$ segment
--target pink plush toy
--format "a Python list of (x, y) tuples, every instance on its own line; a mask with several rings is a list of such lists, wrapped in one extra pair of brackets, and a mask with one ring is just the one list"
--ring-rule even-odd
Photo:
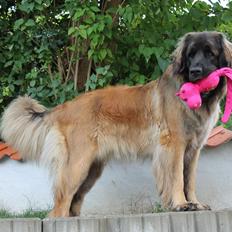
[(200, 94), (200, 93), (207, 92), (211, 90), (216, 88), (219, 82), (219, 78), (222, 77), (227, 77), (227, 92), (225, 109), (224, 114), (222, 118), (222, 122), (225, 123), (229, 120), (230, 115), (232, 111), (232, 69), (230, 68), (223, 68), (216, 70), (213, 72), (207, 77), (194, 83), (192, 83), (188, 82), (182, 85), (180, 89), (176, 94), (181, 99), (186, 102), (190, 109), (197, 109), (201, 107), (202, 101)]

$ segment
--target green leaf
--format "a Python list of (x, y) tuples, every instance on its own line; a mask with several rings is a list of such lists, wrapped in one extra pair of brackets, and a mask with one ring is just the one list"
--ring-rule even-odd
[(133, 13), (132, 8), (128, 6), (126, 9), (125, 15), (124, 15), (128, 22), (131, 23), (133, 17)]
[(99, 23), (97, 28), (99, 32), (103, 31), (105, 26), (104, 23)]
[(158, 64), (161, 70), (164, 72), (167, 67), (169, 63), (169, 62), (161, 57), (156, 57), (158, 62)]
[(92, 82), (89, 84), (89, 86), (92, 90), (96, 89), (96, 84)]
[(5, 96), (9, 96), (10, 94), (10, 88), (8, 87), (4, 87), (2, 90), (2, 95)]
[(109, 48), (105, 49), (107, 50), (107, 54), (109, 58), (113, 58), (113, 56), (112, 52)]
[(157, 64), (156, 66), (153, 73), (152, 72), (151, 78), (152, 80), (156, 80), (161, 74), (161, 70), (159, 66)]
[(14, 44), (9, 44), (9, 49), (11, 52), (12, 48), (13, 50)]
[(154, 50), (150, 47), (145, 47), (143, 44), (139, 46), (139, 51), (145, 58), (147, 62), (148, 62), (151, 56), (154, 52)]
[(22, 11), (27, 12), (25, 13), (29, 13), (33, 10), (35, 3), (33, 2), (29, 3), (28, 1), (21, 1), (23, 2), (19, 5), (19, 9)]
[(222, 16), (222, 18), (221, 18), (223, 21), (227, 23), (232, 21), (232, 15), (231, 11), (226, 11)]
[(154, 52), (156, 56), (157, 57), (161, 56), (163, 54), (164, 50), (162, 47), (153, 47), (152, 49)]
[(120, 5), (119, 4), (118, 12), (121, 17), (125, 12), (126, 8), (125, 8)]
[(89, 17), (84, 19), (84, 23), (89, 24), (90, 24), (90, 25), (94, 23), (94, 20), (91, 18)]
[(92, 38), (90, 45), (92, 49), (93, 47), (93, 49), (97, 47), (99, 40), (99, 35), (95, 34)]
[(91, 6), (90, 9), (95, 12), (100, 12), (100, 9), (96, 6)]
[(41, 11), (44, 9), (44, 5), (42, 4), (36, 4), (35, 7), (36, 10)]
[(73, 83), (71, 83), (68, 85), (67, 86), (65, 90), (68, 92), (70, 92), (74, 87)]
[(107, 50), (105, 49), (101, 49), (99, 52), (99, 56), (100, 60), (106, 59), (105, 58), (107, 54)]
[(9, 61), (4, 64), (4, 66), (5, 68), (10, 66), (14, 63), (13, 62), (12, 60)]
[(68, 30), (68, 35), (72, 35), (73, 33), (77, 31), (76, 27), (70, 27)]
[(82, 38), (87, 39), (87, 30), (83, 29), (79, 29), (79, 33)]
[(75, 43), (74, 45), (68, 47), (69, 50), (71, 51), (75, 51), (76, 49)]
[(85, 11), (85, 9), (82, 9), (81, 8), (77, 9), (77, 10), (73, 17), (74, 19), (78, 19), (84, 15)]
[(61, 84), (59, 79), (54, 79), (56, 80), (52, 80), (51, 86), (54, 88), (56, 88)]
[(33, 80), (31, 81), (30, 82), (30, 86), (33, 87), (35, 86), (36, 82), (37, 81)]
[(102, 87), (103, 87), (106, 81), (106, 80), (102, 78), (103, 79), (100, 79), (98, 80), (98, 84)]
[(147, 78), (143, 75), (139, 75), (137, 79), (137, 82), (140, 84), (144, 84), (146, 79)]
[(88, 52), (88, 58), (89, 60), (92, 56), (94, 52), (94, 50), (90, 49)]
[(112, 25), (113, 21), (112, 16), (110, 15), (106, 15), (104, 19), (105, 23), (109, 25)]
[(15, 86), (12, 84), (11, 85), (10, 83), (9, 88), (13, 93), (15, 90)]
[(39, 92), (45, 87), (43, 86), (39, 86), (37, 89), (38, 93)]
[(87, 27), (87, 34), (89, 37), (92, 33), (94, 29), (93, 27), (89, 27), (88, 29)]
[(99, 75), (106, 75), (107, 72), (110, 66), (108, 65), (104, 67), (99, 67), (96, 69), (96, 73)]
[(88, 17), (93, 21), (95, 21), (96, 17), (95, 13), (91, 11), (88, 11), (87, 15), (85, 16)]
[(23, 84), (23, 80), (17, 80), (13, 82), (15, 83), (14, 84), (19, 86)]
[(19, 29), (22, 24), (23, 26), (24, 21), (25, 20), (21, 18), (21, 19), (16, 20), (14, 24), (14, 30), (15, 30)]
[(90, 80), (94, 82), (98, 81), (97, 80), (97, 76), (94, 74), (93, 73), (90, 77)]
[(28, 19), (25, 24), (25, 26), (29, 27), (34, 26), (35, 26), (35, 21), (31, 19)]
[(42, 0), (35, 0), (36, 3), (41, 4), (42, 4)]

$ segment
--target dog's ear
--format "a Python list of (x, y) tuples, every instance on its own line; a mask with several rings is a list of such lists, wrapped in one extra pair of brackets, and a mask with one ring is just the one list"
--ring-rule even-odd
[(189, 42), (191, 35), (191, 33), (189, 33), (187, 34), (181, 38), (177, 44), (177, 46), (173, 53), (172, 53), (171, 57), (173, 68), (174, 75), (179, 75), (183, 74), (186, 69), (187, 65), (187, 61), (186, 52)]
[(224, 34), (220, 33), (219, 32), (220, 42), (222, 47), (222, 51), (219, 58), (220, 66), (223, 67), (227, 67), (225, 66), (232, 67), (232, 43), (228, 40), (227, 39)]

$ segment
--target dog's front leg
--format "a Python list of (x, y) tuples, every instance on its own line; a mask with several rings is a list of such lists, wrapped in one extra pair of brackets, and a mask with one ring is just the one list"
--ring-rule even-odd
[(208, 205), (200, 203), (197, 199), (196, 194), (195, 185), (196, 187), (196, 170), (199, 157), (200, 153), (200, 149), (192, 149), (190, 148), (186, 150), (186, 153), (184, 159), (184, 189), (185, 195), (187, 200), (195, 205), (196, 210), (210, 210), (210, 208)]
[(158, 190), (160, 194), (164, 207), (168, 207), (176, 211), (190, 211), (195, 209), (194, 205), (190, 202), (187, 201), (185, 196), (184, 189), (184, 161), (185, 145), (183, 141), (178, 143), (175, 138), (175, 141), (171, 141), (167, 144), (160, 145), (160, 146), (157, 150), (154, 155), (153, 163), (154, 171), (155, 176)]

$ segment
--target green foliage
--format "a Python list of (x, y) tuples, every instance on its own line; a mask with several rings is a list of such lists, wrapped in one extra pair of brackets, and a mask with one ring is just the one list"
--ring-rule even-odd
[(232, 117), (230, 117), (230, 118), (226, 124), (224, 124), (221, 122), (221, 118), (223, 117), (224, 112), (224, 108), (226, 100), (227, 99), (223, 99), (223, 101), (221, 103), (221, 110), (222, 108), (219, 119), (217, 123), (217, 126), (221, 125), (222, 126), (228, 129), (232, 130)]
[(3, 218), (38, 218), (43, 219), (47, 217), (49, 211), (47, 210), (41, 211), (37, 210), (37, 211), (30, 209), (28, 209), (21, 213), (13, 213), (5, 209), (0, 209), (0, 219)]
[(232, 39), (232, 2), (228, 3), (227, 8), (223, 8), (218, 2), (209, 4), (202, 1), (162, 0), (157, 1), (149, 0), (145, 1), (139, 0), (118, 1), (86, 0), (79, 1), (73, 0), (58, 1), (48, 0), (27, 0), (17, 1), (1, 0), (0, 5), (0, 95), (1, 111), (6, 104), (17, 95), (28, 94), (37, 99), (48, 106), (53, 106), (72, 98), (80, 92), (101, 88), (110, 84), (143, 84), (160, 76), (170, 62), (169, 57), (173, 50), (178, 39), (185, 33), (191, 31), (218, 30), (226, 33)]
[(163, 213), (168, 211), (168, 209), (167, 208), (163, 208), (161, 204), (157, 202), (155, 202), (155, 204), (151, 213)]
[(89, 80), (88, 78), (85, 84), (86, 90), (86, 91), (93, 90), (99, 87), (100, 88), (105, 86), (109, 84), (113, 76), (112, 72), (110, 70), (110, 65), (106, 65), (106, 66), (96, 68), (96, 73), (94, 73), (90, 76)]

